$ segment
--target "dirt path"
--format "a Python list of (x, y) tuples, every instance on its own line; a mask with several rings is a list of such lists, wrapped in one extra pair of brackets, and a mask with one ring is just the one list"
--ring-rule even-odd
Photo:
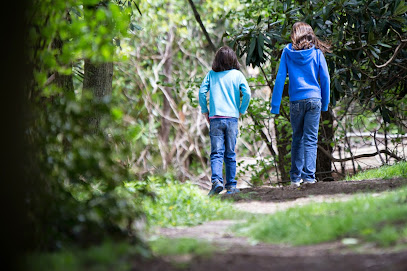
[[(278, 245), (259, 243), (254, 243), (243, 237), (234, 236), (229, 229), (233, 224), (241, 222), (237, 220), (221, 220), (219, 221), (212, 221), (193, 227), (181, 227), (160, 229), (159, 235), (171, 238), (189, 237), (207, 241), (219, 248), (219, 252), (217, 252), (209, 258), (188, 256), (180, 259), (163, 259), (140, 263), (135, 263), (135, 270), (180, 270), (169, 261), (188, 262), (187, 267), (182, 270), (282, 270), (407, 270), (407, 251), (392, 252), (372, 247), (365, 247), (361, 248), (362, 253), (357, 253), (339, 241), (307, 246), (300, 246)], [(309, 185), (304, 185), (299, 188), (289, 187), (263, 187), (242, 189), (239, 195), (222, 195), (223, 198), (233, 199), (237, 209), (255, 213), (271, 213), (293, 207), (313, 203), (339, 201), (345, 201), (351, 198), (353, 193), (372, 192), (377, 195), (384, 191), (390, 190), (407, 184), (407, 179), (392, 179), (388, 180), (373, 180), (353, 182), (342, 182), (320, 183)], [(136, 268), (140, 264), (144, 269)]]

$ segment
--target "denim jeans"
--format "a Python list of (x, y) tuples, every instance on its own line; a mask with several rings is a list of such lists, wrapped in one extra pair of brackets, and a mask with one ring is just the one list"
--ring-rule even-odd
[(321, 109), (321, 100), (317, 98), (311, 98), (309, 99), (299, 100), (290, 102), (290, 116), (293, 133), (292, 139), (291, 158), (291, 164), (290, 177), (292, 182), (299, 182), (301, 179), (305, 181), (310, 181), (315, 179), (316, 163), (317, 152), (318, 132)]
[(210, 119), (211, 156), (210, 154), (211, 162), (212, 175), (211, 180), (213, 184), (217, 180), (224, 184), (223, 177), (223, 161), (225, 161), (226, 183), (225, 188), (236, 186), (236, 182), (235, 178), (236, 174), (236, 157), (235, 148), (238, 131), (238, 118), (219, 118), (215, 119)]

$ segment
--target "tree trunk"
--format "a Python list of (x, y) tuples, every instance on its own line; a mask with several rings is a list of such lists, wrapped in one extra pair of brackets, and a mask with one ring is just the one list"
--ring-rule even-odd
[[(113, 67), (113, 62), (99, 63), (94, 63), (88, 59), (86, 59), (84, 67), (84, 74), (83, 87), (84, 91), (91, 91), (93, 95), (93, 99), (95, 102), (99, 102), (105, 97), (111, 95), (112, 91)], [(90, 122), (92, 126), (96, 129), (98, 129), (100, 122), (100, 115), (95, 111), (95, 116), (91, 118)]]
[[(321, 112), (321, 120), (318, 138), (318, 144), (330, 153), (332, 153), (333, 149), (330, 143), (333, 141), (334, 136), (333, 121), (333, 117), (331, 111)], [(327, 156), (326, 156), (319, 148), (317, 152), (316, 177), (321, 181), (333, 181), (332, 172), (331, 174), (332, 168), (332, 163), (331, 159)], [(322, 122), (329, 121), (329, 123), (325, 124)]]
[(84, 73), (83, 88), (86, 90), (90, 90), (93, 94), (96, 99), (100, 99), (106, 96), (111, 95), (112, 91), (113, 67), (113, 62), (99, 63), (94, 63), (88, 59), (85, 60)]

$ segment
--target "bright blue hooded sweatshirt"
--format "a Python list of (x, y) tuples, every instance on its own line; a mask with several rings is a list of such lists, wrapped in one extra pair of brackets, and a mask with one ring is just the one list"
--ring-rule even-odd
[[(251, 95), (247, 81), (242, 73), (239, 70), (233, 69), (219, 72), (215, 72), (212, 70), (208, 72), (203, 81), (199, 90), (199, 105), (200, 103), (202, 113), (208, 113), (207, 100), (207, 93), (209, 90), (209, 117), (218, 116), (222, 116), (239, 118), (239, 114), (244, 114), (248, 107)], [(242, 101), (240, 101), (240, 93), (242, 93)]]
[(271, 106), (271, 113), (278, 114), (280, 107), (284, 85), (287, 74), (288, 72), (289, 80), (289, 95), (290, 101), (294, 101), (312, 98), (317, 98), (321, 99), (322, 106), (321, 111), (327, 111), (330, 97), (330, 78), (326, 61), (322, 51), (314, 47), (304, 50), (293, 50), (291, 42), (285, 47), (283, 51), (275, 85), (273, 90)]

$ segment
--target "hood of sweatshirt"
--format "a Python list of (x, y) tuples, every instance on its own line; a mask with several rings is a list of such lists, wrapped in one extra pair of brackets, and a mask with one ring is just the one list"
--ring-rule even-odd
[(316, 50), (314, 46), (312, 48), (303, 50), (296, 50), (292, 49), (292, 45), (290, 42), (284, 49), (285, 52), (290, 60), (291, 60), (295, 63), (301, 65), (305, 65), (309, 63), (314, 58), (316, 54)]

